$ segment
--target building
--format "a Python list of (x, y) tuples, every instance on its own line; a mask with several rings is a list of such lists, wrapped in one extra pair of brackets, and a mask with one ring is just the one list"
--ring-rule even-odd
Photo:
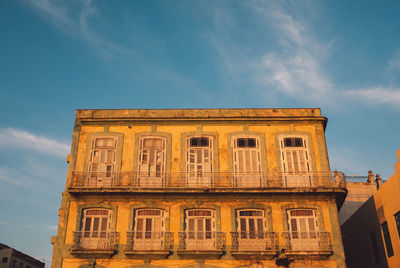
[[(400, 267), (400, 200), (398, 196), (400, 192), (400, 164), (398, 161), (395, 165), (395, 173), (382, 185), (381, 180), (377, 175), (379, 189), (342, 225), (342, 230), (346, 254), (346, 261), (349, 267), (390, 267)], [(399, 161), (400, 161), (400, 149), (397, 154)]]
[(0, 268), (44, 268), (46, 264), (26, 254), (4, 244), (0, 243)]
[(318, 109), (182, 109), (178, 110), (77, 110), (71, 150), (67, 158), (69, 165), (65, 191), (63, 195), (57, 236), (52, 237), (53, 251), (52, 267), (336, 267), (346, 267), (337, 209), (343, 204), (347, 192), (344, 175), (337, 171), (331, 173), (324, 134), (327, 120)]
[(339, 214), (339, 220), (341, 225), (363, 205), (377, 190), (382, 182), (378, 174), (377, 180), (375, 182), (373, 173), (370, 169), (368, 172), (368, 176), (350, 176), (346, 175), (346, 187), (348, 191), (346, 198), (344, 203), (340, 209)]

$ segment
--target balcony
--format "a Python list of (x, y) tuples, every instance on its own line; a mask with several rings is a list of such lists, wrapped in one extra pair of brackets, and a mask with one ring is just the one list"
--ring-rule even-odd
[(238, 259), (259, 258), (271, 259), (277, 254), (279, 246), (278, 241), (278, 234), (274, 232), (258, 232), (255, 231), (251, 232), (231, 232), (232, 243), (231, 254), (234, 257)]
[(170, 247), (173, 243), (173, 234), (169, 232), (127, 232), (127, 242), (126, 247), (124, 253), (130, 257), (138, 258), (142, 258), (147, 256), (147, 258), (151, 257), (153, 259), (159, 259), (167, 257), (170, 253)]
[(306, 191), (310, 189), (330, 189), (334, 188), (339, 189), (346, 189), (346, 181), (343, 173), (336, 171), (301, 172), (297, 173), (272, 172), (258, 173), (246, 173), (220, 172), (207, 173), (203, 172), (196, 173), (176, 172), (172, 172), (164, 174), (152, 174), (155, 176), (132, 172), (95, 172), (73, 171), (70, 182), (68, 187), (70, 192), (107, 192), (111, 191), (120, 192), (138, 192), (172, 191), (185, 192), (190, 191), (195, 192), (204, 191), (211, 192), (254, 191), (267, 190), (273, 192), (279, 192), (283, 190), (291, 191), (295, 190)]
[(329, 232), (283, 232), (282, 235), (284, 244), (283, 244), (285, 252), (287, 256), (292, 256), (296, 258), (311, 258), (318, 259), (325, 258), (329, 257), (332, 253), (332, 249), (331, 236)]
[(213, 258), (211, 259), (219, 258), (223, 253), (224, 246), (225, 240), (225, 233), (221, 232), (212, 232), (205, 231), (201, 232), (179, 232), (179, 239), (178, 254), (185, 258)]
[(77, 255), (82, 255), (86, 257), (92, 256), (93, 257), (109, 257), (115, 254), (119, 241), (119, 233), (115, 232), (102, 232), (100, 231), (96, 232), (92, 232), (80, 231), (78, 232), (73, 232), (73, 244), (71, 248), (71, 253)]

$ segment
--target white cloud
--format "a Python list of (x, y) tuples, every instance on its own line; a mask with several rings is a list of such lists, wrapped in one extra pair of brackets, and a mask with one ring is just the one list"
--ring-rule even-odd
[(367, 88), (352, 90), (344, 91), (342, 95), (365, 101), (372, 104), (387, 104), (392, 105), (395, 107), (400, 107), (400, 89), (387, 88), (383, 87), (376, 87), (374, 88)]
[(0, 148), (11, 147), (34, 151), (58, 157), (64, 157), (68, 154), (70, 146), (67, 144), (54, 139), (48, 138), (44, 136), (38, 135), (33, 134), (23, 130), (16, 129), (10, 128), (5, 129), (0, 129)]
[(271, 11), (271, 7), (257, 7), (257, 13), (268, 14), (267, 23), (274, 25), (275, 31), (281, 47), (279, 51), (264, 54), (260, 59), (257, 77), (259, 83), (263, 85), (273, 85), (281, 92), (289, 96), (297, 98), (307, 102), (327, 102), (330, 96), (335, 90), (334, 85), (323, 71), (322, 63), (329, 54), (331, 43), (325, 44), (317, 41), (308, 30), (306, 26), (291, 15), (279, 6)]

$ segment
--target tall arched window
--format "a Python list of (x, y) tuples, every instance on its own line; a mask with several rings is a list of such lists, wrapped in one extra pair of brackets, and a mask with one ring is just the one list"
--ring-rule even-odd
[(79, 244), (80, 248), (91, 249), (103, 249), (107, 247), (109, 243), (109, 236), (111, 220), (111, 210), (98, 208), (100, 209), (87, 209), (83, 210), (83, 214), (81, 226), (81, 232)]
[(109, 187), (113, 185), (114, 181), (114, 173), (116, 157), (116, 147), (117, 139), (113, 137), (96, 137), (92, 139), (90, 155), (89, 164), (89, 177), (87, 182), (89, 187)]
[(237, 186), (242, 187), (261, 187), (261, 178), (260, 174), (261, 170), (261, 163), (260, 142), (258, 138), (250, 137), (237, 137), (232, 140), (233, 156), (233, 164), (236, 182)]
[(135, 211), (135, 216), (134, 223), (135, 221), (134, 230), (134, 250), (141, 250), (162, 249), (164, 240), (164, 221), (163, 223), (164, 214), (162, 210), (156, 209), (139, 209)]
[(163, 137), (156, 137), (151, 136), (147, 137), (143, 137), (140, 139), (139, 160), (138, 170), (139, 174), (139, 186), (144, 187), (161, 187), (163, 184), (163, 179), (165, 175), (166, 169), (166, 139)]
[(319, 248), (318, 231), (318, 226), (317, 222), (316, 211), (311, 209), (297, 209), (293, 210), (288, 210), (288, 221), (290, 237), (291, 248), (294, 250), (315, 250)]
[(280, 139), (281, 166), (284, 173), (285, 182), (286, 186), (293, 187), (312, 186), (312, 178), (310, 174), (312, 170), (311, 160), (308, 141), (305, 137), (300, 137), (297, 136), (293, 137), (285, 137)]
[(215, 230), (216, 226), (215, 219), (215, 211), (206, 209), (194, 209), (186, 211), (185, 230), (186, 236), (186, 250), (204, 250), (215, 249), (215, 236), (216, 238)]
[(211, 181), (213, 169), (213, 137), (209, 136), (196, 136), (194, 137), (190, 137), (186, 139), (186, 163), (187, 179), (187, 183), (189, 187), (208, 187), (211, 185)]

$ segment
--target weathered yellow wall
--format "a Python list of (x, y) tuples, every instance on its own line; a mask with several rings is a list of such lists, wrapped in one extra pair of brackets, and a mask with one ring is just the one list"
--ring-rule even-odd
[[(79, 223), (77, 219), (80, 205), (100, 205), (109, 204), (117, 207), (117, 214), (116, 231), (120, 233), (120, 245), (126, 244), (126, 233), (129, 229), (129, 223), (132, 216), (132, 205), (145, 206), (150, 202), (169, 212), (169, 222), (165, 224), (169, 227), (169, 231), (174, 233), (174, 250), (179, 242), (178, 232), (182, 231), (182, 223), (181, 210), (182, 206), (202, 206), (206, 208), (212, 206), (219, 206), (221, 215), (220, 219), (221, 227), (220, 231), (226, 233), (226, 245), (231, 245), (231, 239), (230, 232), (236, 232), (231, 229), (236, 218), (232, 218), (232, 208), (255, 205), (260, 204), (271, 208), (271, 215), (273, 230), (279, 234), (280, 244), (283, 244), (282, 233), (287, 225), (283, 218), (286, 212), (283, 207), (291, 204), (298, 208), (311, 207), (318, 207), (323, 219), (323, 230), (331, 233), (333, 245), (340, 249), (341, 245), (340, 233), (333, 227), (331, 220), (337, 218), (337, 211), (332, 210), (332, 203), (336, 209), (332, 196), (321, 194), (311, 195), (285, 194), (265, 195), (261, 193), (253, 195), (197, 195), (165, 195), (159, 194), (137, 195), (133, 193), (129, 195), (120, 195), (114, 194), (106, 195), (90, 194), (92, 195), (68, 196), (62, 200), (68, 204), (63, 211), (68, 223), (65, 232), (65, 247), (61, 247), (61, 252), (66, 256), (62, 261), (62, 267), (76, 267), (89, 263), (87, 259), (73, 258), (68, 250), (73, 242), (73, 232), (79, 230)], [(164, 121), (160, 123), (143, 124), (115, 124), (103, 122), (99, 125), (80, 125), (80, 133), (73, 170), (84, 170), (87, 144), (89, 133), (95, 133), (106, 132), (123, 134), (121, 172), (135, 172), (134, 168), (135, 150), (135, 135), (139, 133), (161, 132), (170, 134), (172, 154), (170, 155), (171, 171), (182, 171), (185, 159), (181, 159), (183, 146), (182, 141), (182, 135), (186, 133), (217, 133), (218, 139), (218, 161), (219, 171), (225, 172), (229, 171), (230, 163), (228, 138), (231, 134), (245, 131), (261, 133), (265, 140), (265, 147), (268, 171), (281, 171), (277, 155), (276, 133), (308, 133), (311, 138), (313, 160), (315, 164), (315, 169), (320, 171), (322, 166), (329, 166), (326, 160), (321, 158), (321, 152), (326, 148), (320, 148), (321, 137), (318, 137), (316, 129), (323, 129), (321, 121), (309, 122), (276, 122), (269, 124), (262, 122), (233, 123), (200, 121), (195, 123)], [(338, 252), (326, 260), (297, 260), (295, 265), (304, 267), (312, 265), (327, 267), (343, 267), (343, 252)], [(107, 267), (124, 267), (130, 265), (143, 265), (143, 260), (129, 259), (120, 251), (117, 258), (107, 259), (97, 259), (95, 263)], [(249, 260), (234, 260), (228, 252), (218, 260), (204, 260), (204, 264), (214, 265), (218, 267), (236, 267), (242, 265), (248, 265), (256, 262)], [(174, 255), (164, 260), (152, 260), (149, 264), (170, 267), (181, 267), (187, 265), (197, 264), (197, 260), (181, 260), (174, 251)], [(278, 114), (296, 116), (297, 112), (293, 110), (271, 110), (271, 114)], [(299, 109), (297, 115), (320, 116), (319, 110), (314, 111)], [(259, 261), (269, 267), (274, 267), (274, 260)]]
[[(399, 197), (400, 189), (400, 149), (397, 151), (398, 161), (395, 165), (395, 172), (381, 187), (374, 195), (375, 206), (377, 210), (377, 214), (380, 225), (385, 221), (387, 221), (389, 231), (392, 243), (394, 255), (388, 259), (388, 263), (389, 267), (400, 267), (400, 234), (398, 233), (394, 216), (396, 213), (400, 212), (400, 201)], [(384, 241), (383, 235), (382, 240)]]

